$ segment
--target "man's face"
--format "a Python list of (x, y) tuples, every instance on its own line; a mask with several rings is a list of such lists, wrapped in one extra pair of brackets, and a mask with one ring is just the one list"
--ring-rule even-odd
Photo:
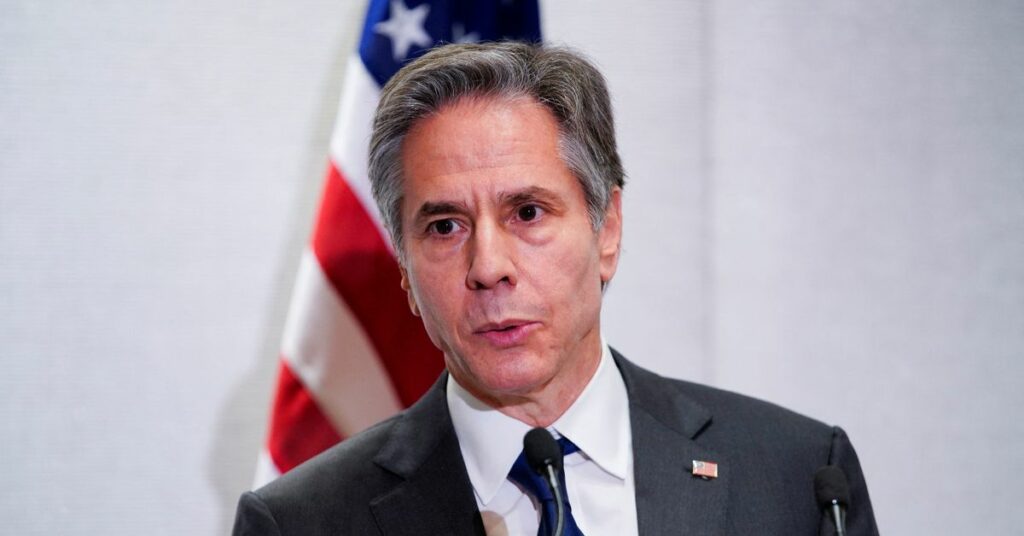
[(543, 393), (575, 397), (594, 371), (600, 355), (601, 282), (610, 280), (616, 269), (621, 231), (620, 193), (616, 188), (602, 228), (595, 232), (588, 216), (582, 188), (558, 154), (558, 125), (548, 110), (530, 99), (500, 100), (479, 98), (462, 100), (415, 124), (404, 142), (402, 156), (405, 180), (401, 222), (405, 231), (403, 281), (413, 312), (421, 316), (431, 340), (444, 352), (448, 371), (470, 392), (493, 405), (507, 399)]

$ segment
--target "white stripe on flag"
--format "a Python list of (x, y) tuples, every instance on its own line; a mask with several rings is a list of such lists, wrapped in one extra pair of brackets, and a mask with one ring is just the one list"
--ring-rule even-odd
[(343, 176), (373, 221), (392, 254), (394, 250), (373, 199), (367, 170), (368, 148), (374, 112), (379, 98), (380, 89), (358, 54), (350, 56), (346, 69), (346, 73), (330, 148), (331, 159)]
[(257, 461), (255, 476), (252, 489), (256, 489), (276, 479), (281, 473), (272, 459), (265, 445), (260, 451)]
[(314, 253), (307, 249), (302, 258), (283, 337), (282, 354), (296, 376), (300, 379), (324, 413), (343, 437), (350, 436), (400, 411), (402, 407), (387, 373), (358, 321), (327, 280)]

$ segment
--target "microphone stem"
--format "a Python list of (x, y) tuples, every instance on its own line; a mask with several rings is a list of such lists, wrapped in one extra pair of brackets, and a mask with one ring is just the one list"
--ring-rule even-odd
[(836, 536), (846, 536), (844, 513), (840, 503), (833, 502), (832, 507), (832, 515), (836, 528)]
[(554, 498), (556, 510), (556, 523), (554, 529), (553, 536), (563, 536), (564, 532), (564, 504), (557, 473), (552, 464), (546, 465), (547, 475), (547, 482), (551, 487)]

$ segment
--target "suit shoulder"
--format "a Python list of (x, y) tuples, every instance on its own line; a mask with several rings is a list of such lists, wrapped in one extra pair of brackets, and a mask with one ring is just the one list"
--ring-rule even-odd
[(684, 380), (666, 377), (632, 363), (613, 350), (627, 385), (633, 385), (636, 391), (634, 395), (643, 399), (645, 404), (654, 407), (673, 407), (681, 401), (685, 410), (705, 410), (717, 424), (721, 421), (738, 421), (744, 424), (754, 424), (761, 423), (767, 426), (783, 425), (789, 428), (803, 429), (819, 433), (827, 432), (831, 435), (832, 427), (821, 422), (765, 400), (707, 385)]
[(818, 420), (768, 401), (751, 396), (707, 385), (681, 380), (670, 380), (678, 390), (687, 396), (718, 411), (732, 413), (734, 412), (757, 419), (767, 418), (773, 421), (790, 422), (793, 426), (832, 430), (832, 427)]
[[(372, 499), (395, 484), (401, 478), (374, 463), (374, 458), (388, 440), (394, 426), (403, 415), (399, 414), (335, 445), (253, 492), (282, 525), (308, 526), (327, 505), (341, 505), (345, 508), (365, 508), (365, 512), (350, 512), (348, 518), (357, 518), (371, 515), (368, 505)], [(333, 519), (346, 519), (345, 515)]]
[(835, 427), (768, 401), (723, 389), (681, 380), (668, 380), (679, 393), (709, 410), (712, 416), (708, 432), (716, 436), (740, 438), (745, 442), (753, 442), (766, 448), (809, 449), (819, 453), (827, 453), (836, 429)]

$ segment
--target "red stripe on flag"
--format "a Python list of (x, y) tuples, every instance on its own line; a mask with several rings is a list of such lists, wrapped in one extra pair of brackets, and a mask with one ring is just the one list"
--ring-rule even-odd
[(419, 319), (410, 313), (405, 293), (400, 287), (400, 275), (397, 262), (388, 249), (378, 229), (333, 162), (329, 168), (312, 242), (313, 249), (328, 279), (359, 321), (376, 350), (404, 406), (410, 406), (431, 386), (443, 369), (443, 356), (430, 341)]
[(286, 472), (340, 441), (340, 436), (301, 382), (292, 372), (282, 356), (279, 368), (277, 389), (272, 411), (270, 429), (268, 436), (268, 449), (273, 462), (281, 473)]

